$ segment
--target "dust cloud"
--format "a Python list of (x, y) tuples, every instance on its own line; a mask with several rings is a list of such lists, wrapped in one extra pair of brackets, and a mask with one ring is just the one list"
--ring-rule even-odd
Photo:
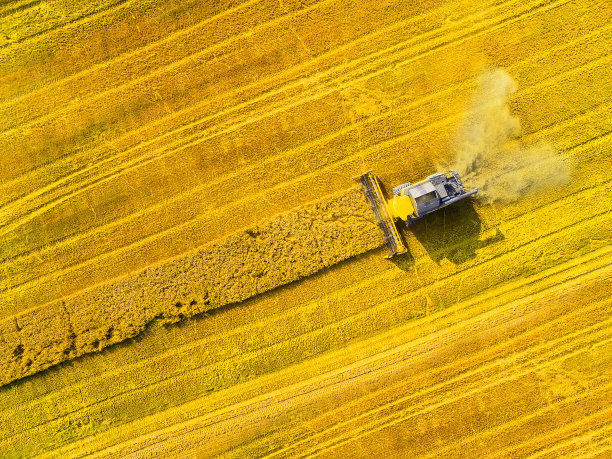
[(520, 122), (518, 117), (512, 115), (507, 101), (517, 88), (516, 83), (506, 71), (499, 69), (490, 69), (480, 74), (476, 91), (468, 105), (466, 114), (455, 135), (452, 145), (455, 155), (454, 163), (448, 168), (457, 170), (466, 187), (477, 187), (479, 191), (476, 197), (486, 203), (513, 201), (541, 190), (566, 184), (570, 178), (570, 166), (567, 160), (562, 158), (551, 143), (544, 141), (531, 145), (525, 145), (520, 139)]

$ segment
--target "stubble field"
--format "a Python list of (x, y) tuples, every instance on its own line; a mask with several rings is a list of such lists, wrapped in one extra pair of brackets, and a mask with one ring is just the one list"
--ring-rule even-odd
[[(292, 1), (167, 2), (116, 0), (71, 2), (14, 1), (0, 7), (0, 447), (1, 457), (306, 457), (524, 457), (609, 457), (612, 447), (612, 322), (611, 169), (612, 163), (612, 7), (605, 1)], [(372, 168), (386, 188), (434, 173), (439, 162), (452, 161), (450, 145), (476, 87), (477, 76), (486, 68), (503, 68), (519, 84), (509, 106), (520, 119), (522, 143), (552, 142), (572, 169), (569, 183), (508, 202), (465, 201), (429, 216), (404, 233), (411, 253), (391, 261), (367, 204), (350, 177)]]

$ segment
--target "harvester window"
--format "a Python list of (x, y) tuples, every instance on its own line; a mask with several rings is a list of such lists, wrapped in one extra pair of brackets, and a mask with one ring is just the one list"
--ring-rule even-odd
[(417, 197), (415, 198), (416, 202), (420, 207), (420, 205), (437, 198), (435, 191), (433, 191)]

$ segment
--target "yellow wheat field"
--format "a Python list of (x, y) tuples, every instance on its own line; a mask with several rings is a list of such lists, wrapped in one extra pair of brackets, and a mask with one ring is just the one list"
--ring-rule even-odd
[[(0, 457), (562, 457), (610, 457), (612, 453), (612, 203), (612, 6), (605, 0), (455, 1), (224, 0), (211, 2), (17, 0), (0, 4), (0, 435)], [(465, 201), (428, 216), (404, 233), (410, 253), (390, 261), (372, 214), (351, 177), (372, 168), (386, 189), (436, 173), (437, 165), (453, 163), (452, 144), (483, 70), (501, 67), (518, 83), (508, 107), (521, 123), (520, 141), (526, 145), (551, 144), (571, 169), (570, 181), (509, 202)]]

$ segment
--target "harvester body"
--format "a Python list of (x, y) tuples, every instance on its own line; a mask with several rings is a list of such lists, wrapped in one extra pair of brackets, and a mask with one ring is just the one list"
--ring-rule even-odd
[(457, 172), (452, 170), (447, 173), (439, 173), (429, 176), (424, 180), (413, 185), (409, 182), (393, 187), (393, 197), (387, 200), (383, 194), (377, 178), (369, 171), (355, 178), (361, 183), (363, 191), (373, 210), (391, 253), (390, 257), (404, 253), (408, 250), (395, 223), (396, 218), (402, 219), (409, 225), (436, 210), (456, 202), (477, 193), (477, 188), (466, 192)]

